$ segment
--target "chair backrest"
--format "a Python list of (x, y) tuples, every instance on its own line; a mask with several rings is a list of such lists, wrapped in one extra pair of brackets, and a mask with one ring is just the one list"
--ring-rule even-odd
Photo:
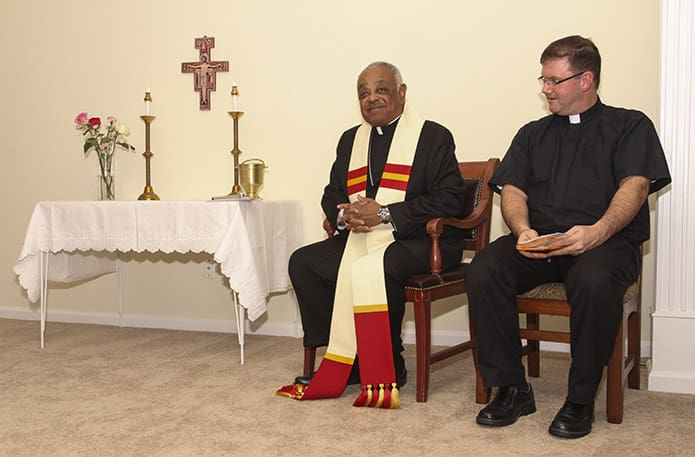
[[(459, 170), (466, 185), (464, 201), (464, 208), (462, 216), (467, 218), (472, 216), (480, 220), (479, 225), (467, 231), (464, 236), (464, 250), (477, 251), (482, 249), (489, 243), (493, 194), (488, 185), (489, 180), (500, 162), (499, 158), (491, 158), (486, 161), (459, 162)], [(322, 227), (329, 237), (335, 235), (336, 229), (328, 219), (324, 219)]]
[(500, 162), (499, 158), (491, 158), (486, 161), (459, 162), (459, 169), (466, 185), (466, 193), (464, 205), (464, 215), (468, 217), (473, 216), (480, 219), (480, 224), (474, 228), (466, 232), (464, 250), (477, 251), (482, 249), (489, 243), (493, 197), (493, 193), (488, 183)]

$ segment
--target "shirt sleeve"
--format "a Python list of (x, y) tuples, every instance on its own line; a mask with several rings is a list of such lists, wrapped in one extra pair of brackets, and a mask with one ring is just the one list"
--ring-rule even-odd
[(321, 201), (321, 205), (325, 215), (331, 223), (336, 224), (339, 210), (337, 208), (337, 204), (349, 202), (347, 191), (347, 174), (351, 151), (351, 146), (356, 128), (347, 131), (342, 135), (338, 143), (337, 149), (336, 158), (331, 168), (329, 182), (325, 187)]
[(518, 131), (511, 143), (500, 164), (489, 181), (489, 185), (494, 192), (500, 193), (503, 186), (507, 184), (511, 184), (527, 193), (527, 188), (529, 172), (528, 147), (527, 140), (527, 132), (529, 123)]
[(625, 178), (631, 176), (644, 176), (650, 180), (650, 193), (655, 192), (670, 183), (671, 179), (663, 149), (653, 124), (647, 116), (638, 111), (630, 111), (625, 121), (624, 133), (620, 139), (614, 159), (614, 174), (617, 184)]

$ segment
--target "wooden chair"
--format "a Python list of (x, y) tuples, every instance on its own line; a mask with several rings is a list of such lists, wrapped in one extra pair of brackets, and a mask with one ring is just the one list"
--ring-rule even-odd
[[(640, 389), (639, 362), (640, 356), (641, 296), (641, 284), (639, 279), (627, 289), (624, 296), (623, 315), (611, 357), (607, 365), (606, 384), (606, 401), (607, 419), (609, 423), (622, 423), (625, 385), (633, 389)], [(528, 341), (523, 349), (527, 359), (528, 377), (540, 377), (540, 341), (570, 343), (569, 332), (541, 330), (539, 315), (570, 316), (570, 306), (567, 299), (564, 283), (546, 283), (516, 297), (519, 313), (526, 315), (526, 327), (520, 326), (520, 336)], [(488, 403), (491, 390), (483, 386), (481, 377), (476, 375), (476, 403)]]
[(413, 302), (416, 339), (416, 402), (427, 402), (431, 365), (470, 349), (474, 352), (474, 364), (477, 364), (474, 327), (470, 326), (470, 339), (432, 354), (431, 345), (431, 311), (433, 301), (466, 293), (464, 275), (469, 264), (463, 263), (452, 269), (442, 272), (439, 245), (439, 237), (442, 233), (445, 225), (451, 225), (466, 230), (464, 250), (478, 252), (489, 243), (493, 194), (488, 183), (500, 160), (493, 157), (487, 161), (475, 162), (463, 162), (459, 164), (460, 171), (467, 185), (464, 214), (468, 214), (464, 219), (446, 218), (438, 218), (430, 220), (427, 225), (427, 231), (432, 239), (432, 246), (430, 256), (430, 273), (411, 277), (405, 283), (407, 302)]
[[(427, 401), (430, 369), (430, 365), (470, 349), (473, 350), (475, 362), (475, 334), (472, 326), (469, 340), (433, 354), (431, 352), (431, 303), (436, 300), (465, 293), (464, 274), (468, 264), (463, 263), (453, 269), (442, 272), (439, 238), (447, 224), (466, 230), (464, 249), (477, 252), (489, 243), (493, 194), (488, 185), (489, 180), (499, 164), (499, 159), (492, 158), (486, 161), (459, 163), (459, 168), (466, 184), (465, 208), (463, 213), (468, 215), (463, 218), (434, 218), (427, 223), (427, 232), (432, 240), (430, 259), (430, 273), (418, 275), (408, 279), (405, 284), (407, 301), (413, 302), (416, 334), (416, 401), (421, 402)], [(304, 347), (304, 375), (309, 375), (314, 372), (316, 347)], [(332, 235), (332, 227), (329, 221), (325, 220), (323, 226), (328, 233)], [(476, 398), (483, 394), (476, 393)], [(481, 382), (476, 384), (483, 388)]]

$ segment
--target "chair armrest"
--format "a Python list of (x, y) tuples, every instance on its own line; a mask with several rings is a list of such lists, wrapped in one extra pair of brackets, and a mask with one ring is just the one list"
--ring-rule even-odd
[(432, 275), (439, 276), (441, 273), (441, 253), (439, 245), (439, 236), (443, 233), (444, 227), (448, 225), (462, 229), (473, 229), (477, 227), (487, 220), (490, 216), (487, 201), (481, 200), (472, 213), (463, 218), (448, 218), (440, 217), (429, 220), (426, 226), (426, 232), (431, 236), (432, 244), (430, 254), (430, 267)]
[(322, 225), (323, 229), (327, 234), (329, 238), (335, 235), (336, 231), (336, 229), (330, 221), (326, 218), (325, 218)]

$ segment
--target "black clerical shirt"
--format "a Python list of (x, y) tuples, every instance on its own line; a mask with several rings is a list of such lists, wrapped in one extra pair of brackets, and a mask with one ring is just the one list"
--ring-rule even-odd
[[(510, 184), (519, 188), (528, 195), (529, 220), (531, 227), (541, 234), (566, 230), (576, 225), (591, 225), (603, 216), (623, 179), (630, 176), (643, 176), (651, 179), (650, 193), (660, 189), (671, 181), (664, 153), (652, 122), (642, 112), (604, 105), (600, 100), (579, 116), (580, 122), (572, 125), (568, 117), (553, 114), (527, 124), (520, 129), (513, 140), (503, 160), (490, 181), (493, 190), (499, 192), (503, 185)], [(635, 243), (649, 239), (649, 220), (648, 205), (646, 201), (636, 216), (620, 233)]]
[(375, 198), (387, 160), (390, 147), (396, 127), (398, 123), (398, 119), (386, 126), (381, 127), (381, 134), (379, 134), (378, 127), (372, 127), (370, 135), (368, 158), (368, 169), (366, 195), (369, 198)]

